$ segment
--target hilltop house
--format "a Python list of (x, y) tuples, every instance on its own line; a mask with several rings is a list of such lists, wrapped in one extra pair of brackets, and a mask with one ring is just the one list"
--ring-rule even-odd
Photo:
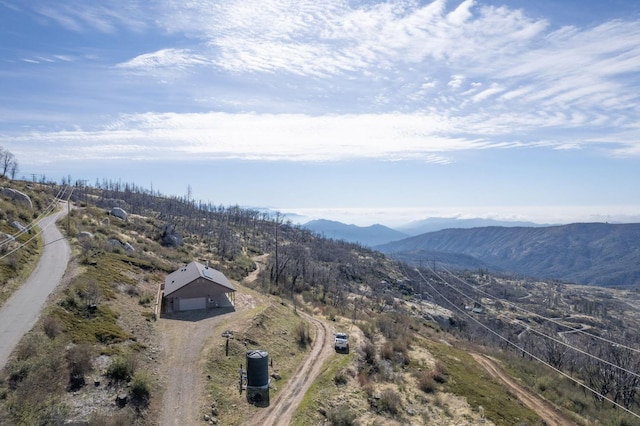
[(235, 299), (234, 294), (236, 290), (223, 273), (206, 265), (194, 261), (169, 274), (165, 279), (163, 300), (166, 312), (172, 312), (234, 306)]

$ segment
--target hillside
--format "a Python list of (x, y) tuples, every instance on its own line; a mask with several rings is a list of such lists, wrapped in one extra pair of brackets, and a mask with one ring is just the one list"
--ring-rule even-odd
[[(620, 426), (634, 419), (591, 395), (534, 360), (540, 358), (597, 388), (622, 406), (638, 410), (637, 398), (617, 399), (637, 385), (626, 372), (613, 384), (599, 381), (613, 374), (609, 365), (597, 366), (583, 353), (559, 348), (536, 332), (559, 337), (612, 363), (624, 358), (628, 371), (639, 369), (625, 347), (605, 348), (595, 338), (606, 331), (607, 339), (640, 346), (639, 294), (629, 291), (562, 286), (557, 283), (500, 278), (479, 267), (476, 273), (451, 276), (408, 267), (360, 245), (323, 238), (304, 228), (254, 210), (219, 206), (151, 193), (129, 184), (106, 182), (99, 187), (76, 187), (71, 198), (77, 209), (71, 210), (65, 231), (74, 255), (58, 292), (53, 294), (37, 325), (25, 337), (0, 375), (0, 423), (5, 424), (173, 424), (174, 419), (190, 424), (249, 424), (254, 418), (270, 418), (270, 409), (286, 409), (293, 425), (460, 425), (552, 424), (558, 417), (565, 424)], [(167, 274), (195, 259), (208, 263), (225, 274), (238, 290), (233, 311), (199, 310), (181, 316), (153, 315), (157, 291)], [(244, 392), (238, 392), (238, 365), (242, 365), (247, 350), (260, 348), (270, 351), (271, 405), (250, 404)], [(317, 346), (335, 331), (348, 332), (352, 350), (345, 354)], [(484, 307), (479, 315), (463, 309), (474, 299)], [(57, 194), (57, 184), (43, 184), (39, 190)], [(125, 220), (111, 214), (115, 206), (128, 213)], [(563, 319), (547, 324), (540, 316)], [(123, 410), (115, 402), (125, 400)], [(517, 344), (505, 344), (501, 337)]]
[(432, 251), (467, 255), (476, 260), (460, 261), (455, 265), (459, 269), (476, 269), (481, 263), (492, 270), (511, 272), (534, 277), (601, 286), (640, 286), (640, 224), (577, 223), (568, 225), (544, 227), (487, 227), (468, 229), (449, 229), (410, 238), (376, 247), (381, 251), (415, 264), (433, 259), (433, 255), (425, 254), (421, 251)]

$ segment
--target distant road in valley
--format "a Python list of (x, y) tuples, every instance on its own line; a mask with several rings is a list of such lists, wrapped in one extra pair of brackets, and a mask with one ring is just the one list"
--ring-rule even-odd
[(29, 331), (37, 321), (40, 312), (50, 294), (60, 282), (70, 259), (70, 247), (67, 241), (55, 225), (56, 221), (67, 214), (67, 203), (60, 203), (61, 210), (40, 220), (38, 226), (42, 229), (43, 251), (37, 266), (25, 282), (0, 309), (0, 368), (4, 367), (14, 349), (25, 333)]

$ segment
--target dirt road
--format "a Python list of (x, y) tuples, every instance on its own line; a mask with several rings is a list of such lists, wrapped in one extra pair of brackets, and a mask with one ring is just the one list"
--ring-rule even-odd
[(49, 295), (59, 283), (67, 267), (70, 257), (70, 246), (59, 230), (55, 227), (55, 222), (67, 214), (67, 203), (60, 203), (61, 210), (40, 220), (38, 226), (42, 229), (43, 251), (37, 266), (25, 282), (0, 309), (0, 368), (4, 367), (10, 355), (24, 334), (30, 330), (37, 321), (39, 314)]
[(307, 319), (315, 329), (315, 336), (311, 350), (302, 364), (286, 385), (266, 409), (249, 421), (246, 425), (276, 426), (289, 424), (293, 414), (301, 401), (305, 393), (318, 375), (324, 363), (333, 352), (333, 344), (332, 335), (324, 322), (304, 313), (299, 312), (301, 316)]
[(549, 403), (522, 386), (510, 376), (501, 369), (494, 361), (487, 357), (479, 354), (472, 354), (475, 360), (493, 377), (505, 384), (518, 398), (522, 403), (536, 413), (547, 424), (551, 426), (575, 426), (576, 423), (567, 418)]
[(163, 354), (161, 370), (165, 372), (164, 381), (167, 387), (163, 396), (162, 412), (160, 416), (160, 424), (164, 426), (180, 426), (190, 424), (198, 424), (202, 421), (201, 417), (201, 410), (205, 403), (205, 380), (203, 376), (205, 360), (202, 353), (206, 340), (211, 337), (214, 326), (221, 321), (228, 320), (227, 315), (231, 310), (221, 308), (214, 311), (189, 311), (171, 316), (163, 316), (158, 321), (158, 328), (163, 340)]

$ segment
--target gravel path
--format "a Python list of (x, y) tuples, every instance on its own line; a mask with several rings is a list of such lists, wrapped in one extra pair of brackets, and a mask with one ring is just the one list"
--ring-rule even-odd
[(41, 229), (44, 248), (37, 266), (25, 282), (0, 309), (0, 368), (4, 367), (14, 349), (25, 333), (29, 331), (37, 321), (40, 312), (50, 294), (59, 283), (67, 267), (70, 257), (70, 249), (69, 244), (55, 225), (56, 221), (67, 214), (67, 203), (61, 203), (61, 210), (40, 220), (38, 224)]

